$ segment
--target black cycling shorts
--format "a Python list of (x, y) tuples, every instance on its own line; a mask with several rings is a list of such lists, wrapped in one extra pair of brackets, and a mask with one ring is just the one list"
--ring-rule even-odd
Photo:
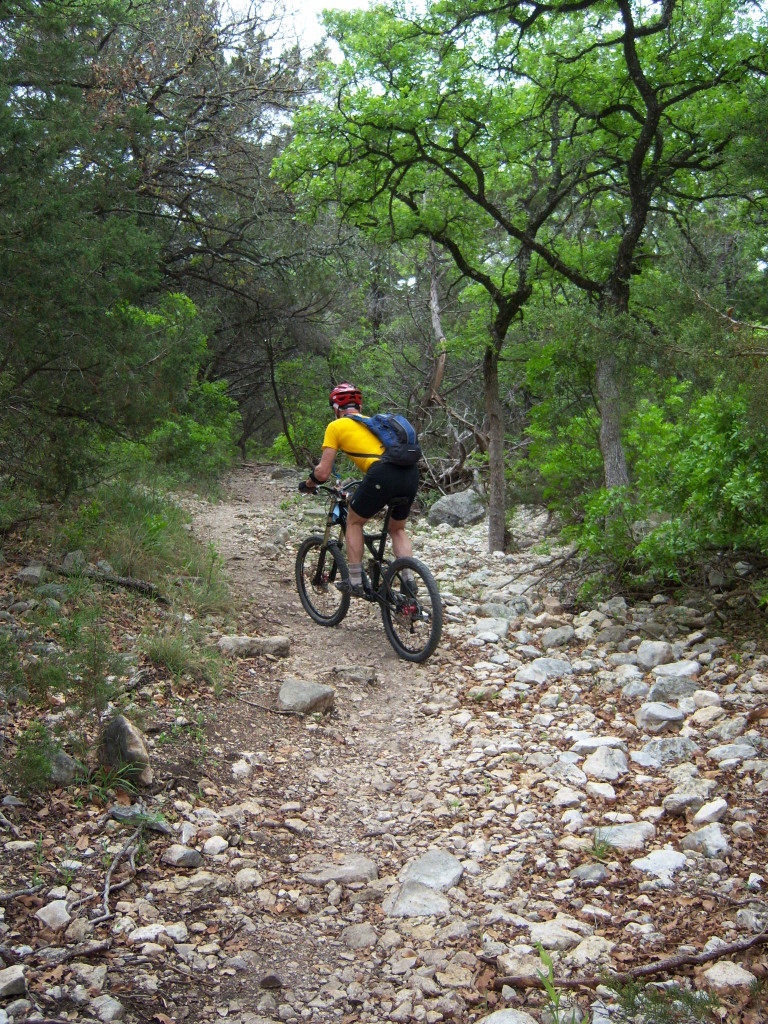
[(398, 466), (380, 460), (372, 464), (350, 500), (349, 507), (362, 518), (369, 519), (397, 498), (402, 498), (392, 506), (392, 518), (398, 520), (406, 520), (419, 487), (419, 474), (417, 466)]

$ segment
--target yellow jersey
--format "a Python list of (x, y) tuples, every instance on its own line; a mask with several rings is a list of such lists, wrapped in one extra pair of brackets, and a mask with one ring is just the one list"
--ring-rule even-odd
[(323, 448), (333, 448), (346, 453), (364, 474), (370, 467), (385, 451), (384, 445), (371, 431), (362, 424), (348, 417), (344, 416), (329, 423), (326, 429), (323, 441)]

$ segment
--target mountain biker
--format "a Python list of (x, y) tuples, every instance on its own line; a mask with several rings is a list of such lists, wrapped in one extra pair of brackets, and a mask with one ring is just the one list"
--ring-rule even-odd
[(346, 527), (346, 541), (349, 581), (337, 583), (338, 588), (355, 596), (365, 596), (362, 574), (362, 562), (364, 550), (363, 528), (366, 522), (397, 497), (402, 499), (393, 506), (389, 528), (395, 558), (411, 556), (413, 552), (411, 541), (405, 531), (405, 524), (419, 485), (418, 466), (399, 466), (380, 460), (385, 449), (380, 440), (362, 424), (348, 417), (360, 414), (362, 409), (362, 393), (357, 387), (349, 383), (341, 383), (333, 388), (328, 399), (336, 417), (325, 430), (321, 460), (298, 489), (313, 491), (331, 475), (338, 451), (346, 453), (365, 475), (350, 501)]

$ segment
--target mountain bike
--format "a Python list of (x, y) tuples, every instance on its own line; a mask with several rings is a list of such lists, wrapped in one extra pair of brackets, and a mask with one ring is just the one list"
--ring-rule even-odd
[[(384, 557), (392, 506), (405, 499), (394, 498), (387, 508), (381, 531), (377, 533), (364, 532), (364, 540), (369, 558), (363, 576), (365, 595), (362, 599), (379, 606), (385, 632), (396, 653), (403, 659), (413, 662), (423, 662), (434, 652), (440, 639), (443, 619), (443, 608), (437, 584), (430, 570), (417, 558), (401, 557), (390, 561)], [(345, 618), (350, 606), (350, 595), (337, 588), (336, 583), (348, 583), (349, 574), (342, 548), (345, 534), (348, 502), (355, 483), (347, 483), (340, 486), (320, 485), (316, 490), (326, 492), (330, 497), (324, 532), (310, 535), (300, 545), (295, 564), (296, 585), (303, 607), (314, 621), (323, 626), (336, 626)]]

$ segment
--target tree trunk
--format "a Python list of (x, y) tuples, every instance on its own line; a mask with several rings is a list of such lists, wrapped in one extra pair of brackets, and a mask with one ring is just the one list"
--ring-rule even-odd
[(603, 354), (598, 357), (596, 372), (596, 383), (601, 420), (600, 427), (600, 444), (603, 460), (605, 485), (608, 489), (628, 485), (629, 478), (625, 454), (621, 439), (620, 388), (615, 355), (611, 354)]
[(446, 341), (441, 322), (438, 288), (439, 279), (436, 246), (433, 240), (430, 240), (430, 255), (429, 259), (430, 275), (430, 296), (429, 305), (435, 343), (435, 362), (426, 400), (426, 404), (429, 405), (437, 401), (445, 370), (446, 356)]
[(489, 491), (488, 529), (489, 551), (504, 550), (505, 528), (506, 524), (505, 511), (505, 470), (504, 447), (504, 426), (503, 413), (499, 395), (498, 366), (499, 354), (497, 346), (491, 344), (486, 349), (483, 363), (486, 413), (488, 419)]

